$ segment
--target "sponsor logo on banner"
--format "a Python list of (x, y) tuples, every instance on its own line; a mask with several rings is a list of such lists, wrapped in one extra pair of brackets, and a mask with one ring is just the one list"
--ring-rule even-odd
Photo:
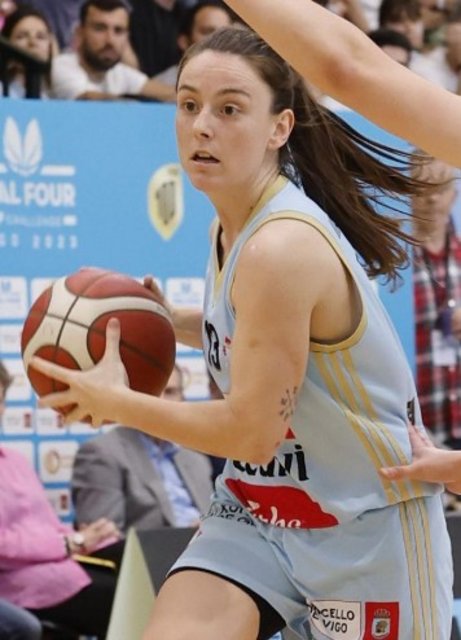
[(308, 602), (310, 624), (326, 637), (332, 640), (361, 640), (361, 602), (318, 600)]
[(22, 328), (22, 324), (2, 324), (0, 327), (0, 354), (19, 354), (21, 350), (20, 343)]
[(191, 307), (195, 307), (202, 309), (203, 305), (205, 285), (205, 282), (203, 278), (168, 278), (166, 282), (166, 296), (172, 305), (172, 306), (184, 308)]
[(25, 318), (28, 311), (28, 305), (27, 282), (26, 278), (22, 277), (8, 277), (4, 276), (0, 278), (0, 320)]
[(399, 634), (399, 602), (367, 602), (365, 605), (365, 629), (364, 640), (398, 640)]
[(46, 491), (47, 497), (52, 507), (56, 513), (60, 517), (65, 517), (70, 515), (71, 511), (71, 503), (70, 490), (65, 488), (61, 489), (48, 489), (47, 487)]
[(77, 192), (74, 180), (76, 170), (74, 166), (69, 164), (47, 164), (43, 162), (45, 153), (43, 136), (37, 119), (30, 120), (22, 131), (15, 119), (9, 115), (5, 121), (3, 132), (3, 162), (0, 161), (0, 247), (17, 248), (25, 244), (32, 249), (75, 249), (79, 245), (75, 231), (78, 221), (76, 213), (77, 199)]
[(6, 408), (2, 417), (3, 434), (16, 435), (30, 435), (33, 431), (33, 411), (31, 407), (10, 407)]
[(24, 370), (24, 368), (22, 360), (18, 358), (3, 358), (3, 363), (14, 380), (8, 390), (8, 401), (22, 401), (26, 402), (31, 400), (32, 396), (32, 388)]
[(39, 450), (40, 477), (42, 481), (51, 483), (70, 482), (73, 464), (74, 459), (78, 448), (78, 442), (73, 440), (63, 441), (46, 441), (40, 443)]
[(161, 167), (154, 173), (149, 182), (148, 189), (148, 208), (149, 218), (153, 226), (163, 240), (167, 241), (172, 238), (180, 226), (183, 219), (184, 207), (183, 189), (180, 164), (168, 164)]
[(68, 431), (64, 424), (62, 415), (51, 409), (41, 408), (37, 408), (35, 414), (36, 430), (38, 434), (57, 435), (63, 435)]

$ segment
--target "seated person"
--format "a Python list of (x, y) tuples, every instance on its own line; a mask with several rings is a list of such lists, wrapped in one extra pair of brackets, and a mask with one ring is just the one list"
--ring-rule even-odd
[(16, 0), (17, 4), (26, 2), (43, 13), (51, 27), (56, 37), (59, 48), (63, 50), (70, 48), (73, 34), (73, 30), (78, 19), (79, 10), (82, 0), (60, 0), (56, 1), (44, 0)]
[[(119, 533), (113, 522), (101, 519), (88, 525), (83, 531), (77, 532), (62, 523), (52, 508), (39, 479), (24, 456), (16, 451), (0, 444), (0, 598), (15, 606), (30, 610), (38, 618), (65, 625), (79, 634), (95, 636), (103, 640), (107, 631), (116, 584), (116, 573), (98, 566), (88, 565), (86, 570), (72, 557), (76, 554), (90, 553), (102, 545), (112, 543), (119, 538)], [(12, 379), (4, 365), (0, 361), (0, 417), (3, 412), (5, 395)], [(0, 620), (3, 620), (0, 607)]]
[[(179, 29), (177, 41), (180, 50), (183, 54), (188, 47), (198, 42), (216, 30), (222, 27), (228, 26), (234, 21), (234, 16), (226, 6), (218, 0), (199, 0), (199, 2), (193, 6), (186, 9), (179, 24)], [(175, 86), (177, 77), (178, 64), (172, 66), (155, 76), (157, 80)]]
[[(41, 12), (26, 5), (22, 5), (6, 17), (0, 34), (14, 45), (38, 58), (44, 62), (50, 61), (55, 50), (52, 31), (45, 17)], [(2, 82), (7, 85), (9, 98), (24, 98), (26, 93), (25, 87), (26, 78), (24, 65), (20, 62), (12, 60), (8, 63), (6, 78)], [(48, 97), (50, 89), (50, 80), (49, 73), (42, 73), (40, 80), (40, 88), (38, 97), (44, 98)]]
[(381, 28), (368, 33), (369, 38), (388, 55), (397, 62), (406, 67), (410, 65), (413, 48), (410, 41), (403, 33), (389, 29)]
[[(150, 529), (168, 526), (185, 527), (197, 525), (201, 515), (207, 507), (212, 490), (211, 465), (207, 456), (146, 435), (132, 428), (118, 426), (107, 433), (94, 438), (82, 444), (75, 458), (72, 481), (72, 491), (77, 521), (80, 525), (101, 517), (110, 518), (124, 534), (132, 526), (138, 529)], [(184, 386), (182, 370), (176, 366), (163, 394), (168, 399), (183, 400)]]
[(61, 99), (116, 100), (126, 96), (163, 101), (175, 101), (175, 89), (153, 78), (149, 79), (145, 74), (121, 62), (122, 56), (128, 44), (129, 22), (129, 14), (124, 0), (87, 0), (81, 7), (79, 24), (76, 31), (76, 52), (66, 53), (56, 56), (53, 61), (51, 79), (53, 97)]
[(41, 624), (37, 618), (27, 611), (4, 600), (0, 598), (0, 640), (40, 640), (42, 633)]

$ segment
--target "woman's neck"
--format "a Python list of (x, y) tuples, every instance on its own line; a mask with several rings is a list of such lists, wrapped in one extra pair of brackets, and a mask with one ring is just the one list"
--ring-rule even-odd
[(279, 174), (277, 169), (262, 175), (259, 179), (251, 181), (250, 185), (244, 184), (237, 188), (232, 189), (225, 193), (208, 194), (210, 199), (214, 206), (222, 228), (223, 242), (226, 246), (229, 249), (242, 229), (253, 214), (267, 188), (276, 180)]

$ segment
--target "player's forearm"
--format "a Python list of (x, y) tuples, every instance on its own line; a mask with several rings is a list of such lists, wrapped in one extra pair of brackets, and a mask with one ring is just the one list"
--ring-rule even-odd
[(177, 341), (183, 344), (199, 349), (203, 349), (202, 338), (202, 311), (195, 308), (175, 308), (169, 307), (172, 318), (174, 328)]
[[(423, 79), (393, 60), (370, 40), (368, 36), (346, 20), (337, 16), (311, 0), (226, 0), (227, 4), (235, 11), (311, 83), (327, 94), (357, 111), (380, 126), (450, 164), (461, 166), (461, 107), (459, 97)], [(427, 124), (427, 113), (438, 113), (436, 128)]]
[(273, 457), (280, 434), (271, 436), (271, 430), (265, 422), (258, 422), (254, 411), (235, 411), (228, 399), (209, 402), (170, 402), (127, 389), (117, 393), (110, 400), (110, 409), (113, 419), (125, 425), (134, 427), (158, 438), (171, 441), (188, 448), (220, 457), (242, 460), (255, 464), (267, 464)]
[(309, 81), (326, 93), (344, 99), (341, 95), (342, 76), (344, 75), (344, 90), (347, 90), (346, 65), (363, 55), (362, 50), (370, 45), (370, 41), (359, 29), (344, 19), (340, 18), (311, 0), (284, 0), (280, 2), (272, 0), (225, 0), (229, 7), (238, 14)]

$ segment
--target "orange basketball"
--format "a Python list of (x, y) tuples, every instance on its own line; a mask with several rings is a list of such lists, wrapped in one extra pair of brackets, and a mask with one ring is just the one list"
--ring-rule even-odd
[(33, 388), (39, 396), (63, 389), (66, 386), (29, 367), (30, 358), (35, 355), (65, 367), (84, 370), (90, 368), (99, 361), (105, 350), (105, 332), (108, 319), (117, 317), (121, 326), (120, 354), (127, 371), (130, 387), (135, 390), (158, 396), (165, 387), (174, 367), (176, 343), (172, 323), (168, 312), (156, 295), (131, 277), (111, 271), (95, 268), (84, 268), (75, 273), (59, 279), (41, 294), (30, 309), (22, 330), (21, 347), (24, 366)]

